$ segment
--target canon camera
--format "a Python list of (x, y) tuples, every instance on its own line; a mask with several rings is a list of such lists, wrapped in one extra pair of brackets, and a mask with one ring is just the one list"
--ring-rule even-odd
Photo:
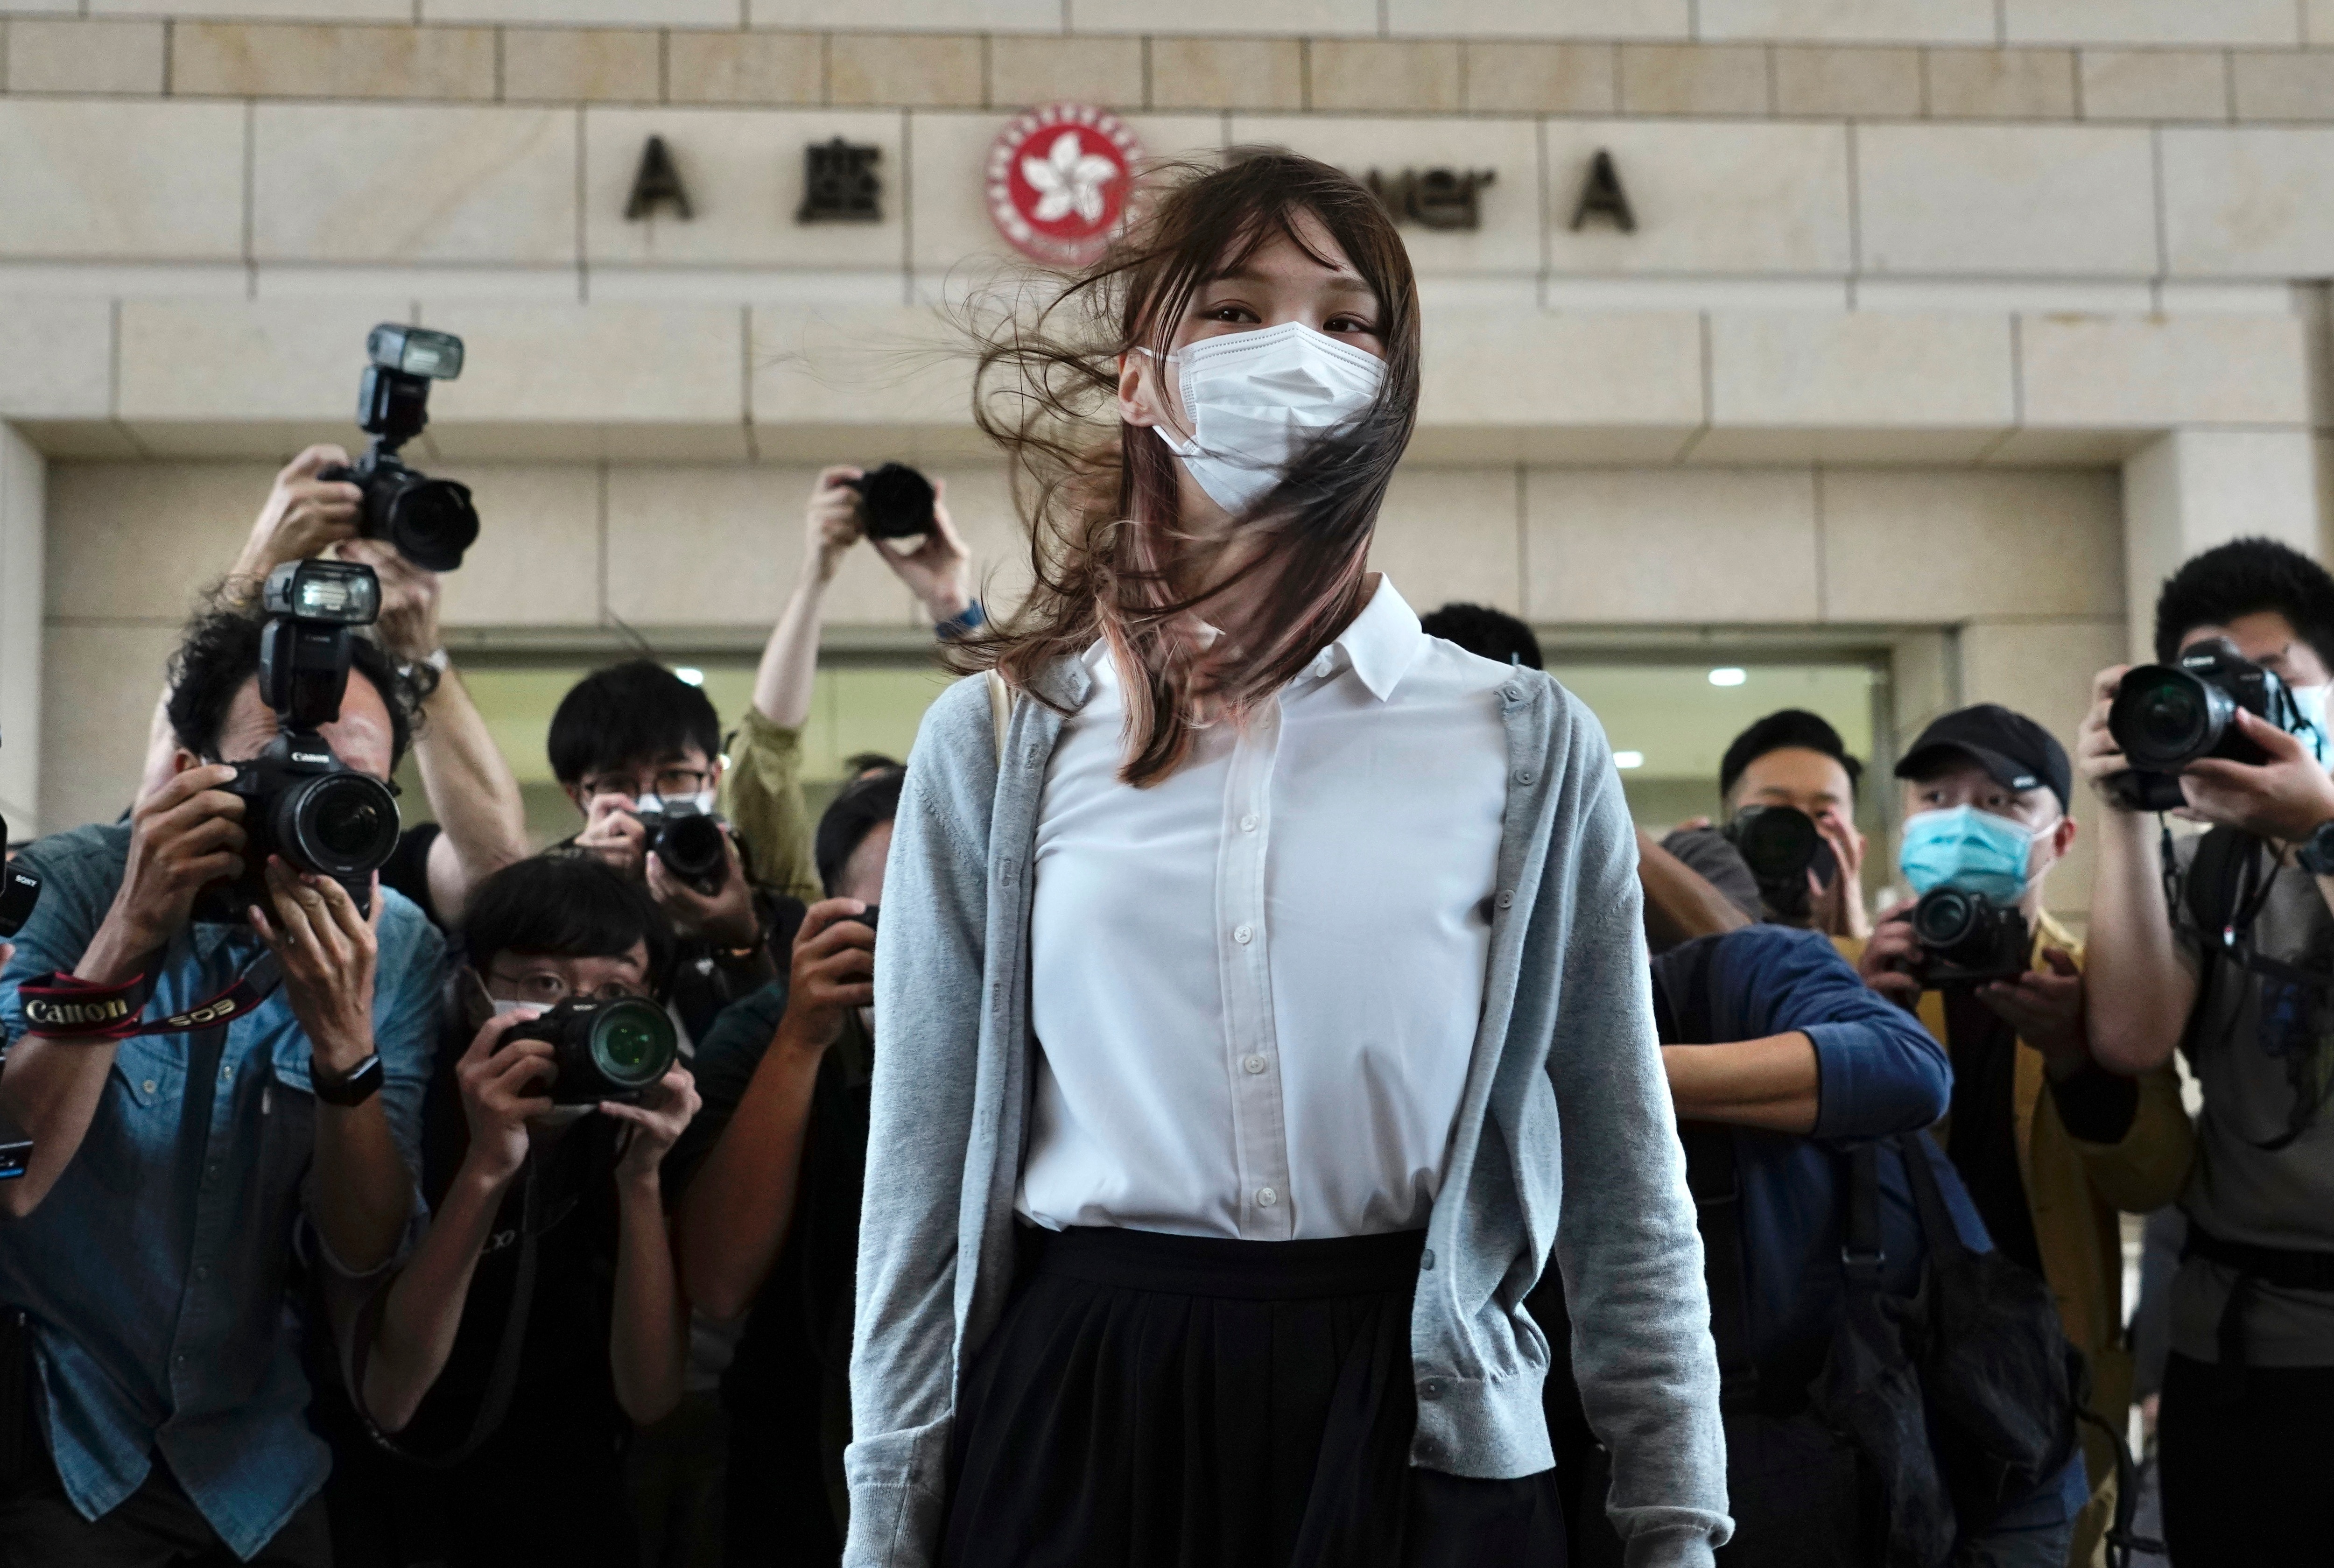
[(2024, 917), (2016, 907), (1999, 904), (1981, 894), (1943, 885), (1920, 897), (1909, 918), (1920, 955), (1914, 972), (1924, 988), (1943, 990), (2015, 978), (2028, 970), (2030, 934)]
[(538, 1039), (553, 1045), (555, 1073), (549, 1093), (555, 1105), (584, 1105), (609, 1101), (635, 1101), (663, 1079), (678, 1061), (678, 1037), (670, 1017), (654, 1003), (636, 996), (607, 1000), (570, 996), (538, 1016), (512, 1026), (503, 1036), (503, 1041)]
[(2177, 774), (2194, 763), (2213, 756), (2252, 765), (2267, 762), (2267, 754), (2243, 735), (2235, 717), (2242, 708), (2290, 733), (2315, 732), (2315, 724), (2302, 713), (2290, 688), (2272, 672), (2243, 658), (2227, 639), (2213, 639), (2195, 645), (2174, 665), (2146, 665), (2129, 669), (2120, 681), (2110, 708), (2108, 726), (2112, 738), (2133, 766), (2108, 781), (2120, 800), (2135, 810), (2163, 812), (2185, 805)]
[(464, 349), (459, 337), (416, 327), (382, 322), (368, 335), (369, 363), (361, 381), (358, 422), (374, 439), (363, 457), (352, 467), (334, 467), (320, 471), (319, 478), (353, 483), (364, 492), (360, 534), (387, 542), (413, 564), (431, 572), (456, 570), (480, 530), (469, 489), (458, 482), (431, 478), (407, 466), (396, 454), (427, 427), (430, 380), (456, 379), (462, 370)]
[(1836, 869), (1837, 861), (1809, 815), (1790, 806), (1745, 806), (1721, 831), (1750, 867), (1762, 900), (1776, 916), (1789, 919), (1805, 919), (1810, 909), (1809, 875), (1828, 884)]
[(252, 904), (267, 907), (264, 871), (269, 854), (278, 855), (298, 871), (332, 877), (345, 887), (361, 910), (369, 910), (371, 878), (395, 851), (401, 824), (395, 796), (385, 782), (346, 767), (322, 736), (321, 727), (338, 719), (351, 666), (353, 628), (371, 623), (379, 613), (379, 583), (371, 568), (357, 563), (307, 559), (278, 566), (266, 581), (262, 602), (270, 618), (263, 628), (258, 676), (261, 699), (278, 715), (279, 734), (258, 756), (235, 765), (235, 777), (221, 788), (244, 799), (245, 873), (232, 887), (207, 894), (198, 912), (207, 919), (234, 921)]

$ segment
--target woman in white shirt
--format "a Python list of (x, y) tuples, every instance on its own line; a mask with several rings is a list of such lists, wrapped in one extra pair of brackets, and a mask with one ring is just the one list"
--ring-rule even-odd
[(1652, 1033), (1629, 828), (1601, 731), (1552, 684), (1433, 640), (1366, 557), (1381, 500), (1416, 418), (1420, 332), (1414, 278), (1385, 209), (1350, 176), (1279, 149), (1248, 149), (1163, 191), (1127, 245), (987, 353), (979, 409), (1034, 498), (1037, 584), (1018, 614), (957, 647), (968, 668), (994, 671), (937, 703), (911, 762), (890, 865), (877, 974), (877, 1055), (854, 1368), (851, 1563), (1299, 1568), (1558, 1564), (1564, 1542), (1538, 1392), (1548, 1350), (1520, 1303), (1547, 1261), (1564, 1179), (1611, 1198), (1558, 1238), (1588, 1339), (1584, 1385), (1615, 1450), (1614, 1514), (1640, 1563), (1704, 1563), (1727, 1529), (1699, 1255)]

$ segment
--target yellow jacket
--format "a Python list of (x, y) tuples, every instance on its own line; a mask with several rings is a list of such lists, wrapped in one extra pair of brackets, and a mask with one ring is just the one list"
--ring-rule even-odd
[[(2137, 1108), (2124, 1138), (2113, 1144), (2086, 1143), (2068, 1132), (2048, 1092), (2043, 1054), (2021, 1040), (2015, 1064), (2013, 1108), (2020, 1171), (2045, 1278), (2056, 1298), (2065, 1332), (2089, 1363), (2093, 1387), (2091, 1409), (2118, 1431), (2126, 1429), (2134, 1370), (2122, 1331), (2122, 1243), (2118, 1212), (2146, 1213), (2174, 1201), (2186, 1179), (2194, 1150), (2194, 1132), (2181, 1098), (2177, 1074), (2169, 1063), (2139, 1078)], [(2103, 1436), (2087, 1426), (2083, 1433), (2093, 1497), (2077, 1525), (2073, 1563), (2090, 1562), (2114, 1505), (2113, 1451)], [(2046, 913), (2038, 922), (2029, 964), (2045, 970), (2044, 948), (2059, 948), (2082, 966), (2082, 947)], [(1934, 1038), (1945, 1042), (1943, 998), (1933, 990), (1921, 996), (1917, 1015)], [(1934, 1132), (1950, 1148), (1950, 1124), (1942, 1122)]]

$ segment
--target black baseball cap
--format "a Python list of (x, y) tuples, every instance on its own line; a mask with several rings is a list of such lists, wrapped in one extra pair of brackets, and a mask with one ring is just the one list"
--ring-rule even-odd
[(1982, 704), (1948, 713), (1928, 725), (1894, 770), (1897, 778), (1915, 780), (1928, 774), (1951, 755), (1976, 761), (1991, 779), (2006, 788), (2021, 791), (2048, 786), (2059, 801), (2062, 812), (2070, 808), (2071, 767), (2064, 748), (2046, 729), (2028, 717), (1996, 704)]

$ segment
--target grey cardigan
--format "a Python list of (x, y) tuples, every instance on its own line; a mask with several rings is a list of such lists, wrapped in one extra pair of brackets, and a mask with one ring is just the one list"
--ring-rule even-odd
[[(1415, 1291), (1412, 1333), (1418, 1416), (1411, 1462), (1463, 1477), (1529, 1476), (1554, 1463), (1540, 1402), (1549, 1346), (1521, 1304), (1554, 1245), (1574, 1313), (1573, 1361), (1592, 1425), (1614, 1457), (1610, 1515), (1639, 1565), (1707, 1564), (1728, 1536), (1724, 1450), (1699, 1237), (1654, 1028), (1633, 830), (1602, 729), (1584, 707), (1545, 675), (1521, 669), (1500, 689), (1510, 764), (1483, 1013)], [(911, 755), (889, 855), (877, 967), (877, 1038), (851, 1371), (854, 1439), (844, 1456), (851, 1508), (846, 1568), (926, 1568), (939, 1556), (953, 1410), (963, 1374), (1000, 1316), (1011, 1286), (1013, 1206), (1027, 1137), (1034, 1041), (1028, 1023), (1030, 868), (1041, 793), (1062, 717), (1040, 700), (1014, 703), (1000, 758), (986, 679), (957, 683), (929, 711)], [(1039, 692), (1075, 710), (1088, 695), (1086, 672), (1073, 661), (1042, 677)]]

